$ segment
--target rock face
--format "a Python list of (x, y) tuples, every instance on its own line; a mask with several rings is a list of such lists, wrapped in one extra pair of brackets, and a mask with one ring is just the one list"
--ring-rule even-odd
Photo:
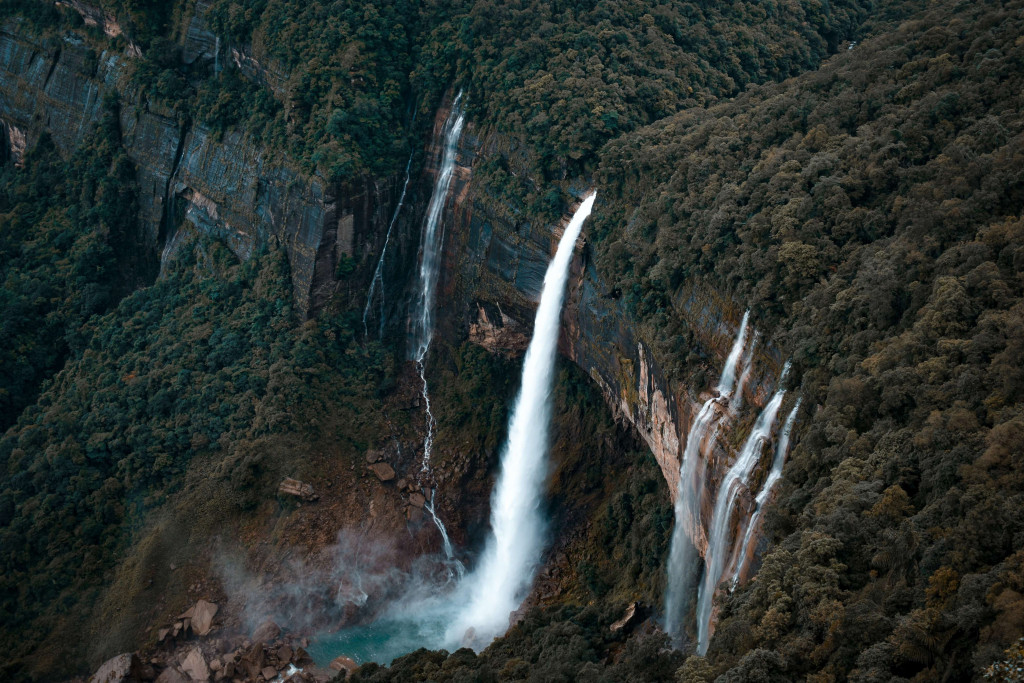
[[(497, 133), (481, 131), (469, 122), (463, 135), (449, 211), (451, 229), (446, 231), (445, 258), (440, 287), (444, 300), (454, 302), (438, 327), (453, 339), (465, 334), (492, 352), (519, 353), (526, 347), (546, 268), (560, 236), (563, 225), (533, 225), (518, 218), (515, 210), (472, 183), (472, 164), (501, 154), (513, 166), (517, 152)], [(645, 340), (639, 337), (632, 315), (606, 286), (588, 256), (585, 225), (573, 262), (573, 275), (566, 298), (560, 351), (583, 369), (594, 380), (616, 417), (631, 425), (651, 449), (660, 466), (673, 499), (677, 495), (682, 455), (691, 423), (704, 400), (698, 393), (710, 388), (669, 383)], [(720, 371), (742, 316), (742, 306), (713, 292), (684, 287), (673, 302), (675, 316), (684, 323), (715, 376)], [(705, 444), (706, 473), (699, 518), (687, 521), (688, 534), (703, 555), (707, 543), (705, 530), (713, 510), (715, 493), (732, 455), (727, 445), (718, 439)], [(759, 342), (751, 378), (744, 391), (743, 402), (760, 406), (765, 402), (782, 367), (781, 354), (769, 343)], [(580, 186), (574, 190), (580, 199), (590, 188)]]
[[(68, 154), (85, 140), (102, 114), (106, 94), (120, 94), (120, 122), (124, 147), (136, 165), (140, 194), (142, 233), (136, 239), (153, 258), (175, 242), (175, 232), (182, 226), (223, 239), (243, 260), (263, 245), (277, 243), (288, 252), (295, 302), (301, 314), (315, 310), (336, 286), (335, 269), (343, 253), (366, 261), (375, 252), (380, 218), (390, 205), (390, 184), (366, 179), (343, 187), (299, 170), (296, 164), (279, 154), (270, 153), (239, 132), (228, 132), (219, 140), (204, 126), (180, 127), (174, 113), (148, 101), (131, 80), (131, 62), (139, 52), (131, 45), (123, 52), (93, 50), (83, 36), (69, 30), (61, 39), (40, 40), (30, 37), (19, 20), (13, 18), (0, 27), (0, 123), (3, 153), (17, 162), (45, 131), (61, 151)], [(208, 3), (198, 2), (183, 44), (184, 60), (216, 59), (218, 39), (206, 29), (202, 16)], [(77, 1), (74, 7), (113, 36), (114, 19)]]

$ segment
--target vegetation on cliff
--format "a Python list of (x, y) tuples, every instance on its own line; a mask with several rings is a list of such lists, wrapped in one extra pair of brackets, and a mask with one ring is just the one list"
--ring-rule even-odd
[[(846, 51), (866, 17), (867, 2), (539, 2), (385, 3), (211, 0), (203, 19), (224, 41), (217, 65), (181, 59), (193, 3), (101, 2), (143, 52), (132, 75), (147, 104), (223, 133), (240, 129), (333, 180), (395, 174), (452, 82), (466, 86), (477, 130), (501, 132), (510, 143), (475, 168), (476, 179), (530, 218), (561, 213), (565, 183), (595, 179), (602, 199), (589, 237), (600, 273), (637, 319), (640, 335), (672, 379), (698, 378), (708, 362), (680, 314), (686, 292), (707, 286), (744, 302), (791, 357), (805, 408), (777, 502), (765, 517), (771, 546), (754, 581), (721, 598), (720, 620), (707, 657), (683, 657), (647, 628), (610, 630), (630, 601), (660, 605), (665, 542), (671, 520), (655, 464), (620, 440), (584, 378), (565, 370), (559, 384), (561, 459), (551, 487), (552, 514), (559, 529), (556, 591), (485, 652), (413, 653), (388, 668), (365, 665), (355, 680), (917, 680), (963, 680), (1013, 656), (1024, 625), (1024, 221), (1024, 102), (1024, 6), (1020, 1), (932, 3), (899, 27), (876, 18), (877, 35)], [(63, 659), (110, 577), (151, 520), (198, 473), (214, 478), (232, 516), (247, 514), (270, 485), (266, 439), (284, 437), (301, 446), (323, 436), (318, 417), (333, 415), (339, 452), (351, 460), (394, 433), (381, 401), (397, 393), (399, 347), (356, 343), (354, 303), (338, 296), (313, 322), (295, 320), (283, 253), (269, 246), (242, 264), (221, 244), (202, 236), (187, 242), (158, 283), (139, 289), (154, 273), (134, 258), (136, 175), (121, 147), (114, 100), (84, 146), (62, 160), (44, 136), (23, 164), (0, 169), (0, 525), (0, 646), (12, 654), (0, 671), (10, 681)], [(439, 464), (471, 495), (484, 498), (505, 414), (511, 363), (452, 341), (436, 354)], [(20, 14), (41, 31), (81, 30), (98, 47), (108, 40), (70, 9), (20, 0), (3, 5), (0, 15)], [(919, 3), (890, 0), (875, 8), (883, 14), (916, 12)], [(413, 432), (407, 415), (395, 431)]]
[(24, 408), (36, 400), (41, 383), (62, 367), (71, 350), (82, 346), (82, 328), (91, 315), (104, 312), (140, 280), (147, 267), (133, 247), (137, 236), (135, 172), (121, 146), (117, 102), (111, 99), (95, 131), (68, 161), (61, 159), (46, 134), (28, 155), (21, 170), (9, 164), (0, 168), (0, 318), (0, 428), (6, 431)]
[(1022, 275), (1024, 127), (1020, 95), (1024, 85), (1021, 3), (944, 4), (835, 58), (821, 70), (778, 85), (755, 87), (731, 103), (678, 115), (608, 145), (602, 152), (602, 184), (612, 199), (600, 225), (599, 263), (645, 324), (646, 335), (671, 373), (687, 377), (704, 359), (674, 343), (685, 286), (696, 281), (730, 292), (774, 328), (772, 338), (789, 350), (807, 408), (779, 498), (766, 526), (774, 542), (755, 581), (725, 600), (707, 664), (693, 661), (684, 669), (684, 680), (710, 680), (730, 667), (767, 680), (848, 676), (850, 680), (965, 679), (993, 660), (1020, 635), (1024, 467), (1020, 449), (1024, 423), (1024, 283)]

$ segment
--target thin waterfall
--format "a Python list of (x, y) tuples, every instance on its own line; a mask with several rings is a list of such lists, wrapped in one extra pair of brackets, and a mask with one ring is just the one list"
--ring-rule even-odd
[(479, 564), (467, 580), (466, 604), (448, 630), (448, 640), (454, 642), (468, 640), (484, 645), (508, 629), (510, 615), (528, 594), (541, 556), (544, 538), (544, 524), (540, 509), (548, 467), (547, 458), (552, 389), (563, 301), (572, 255), (583, 224), (593, 207), (597, 193), (591, 193), (578, 208), (561, 237), (555, 255), (546, 272), (541, 299), (536, 314), (533, 334), (524, 360), (521, 386), (509, 424), (508, 439), (502, 452), (500, 471), (492, 498), (491, 531)]
[(464, 577), (465, 572), (465, 568), (461, 561), (454, 557), (454, 551), (445, 527), (436, 512), (435, 505), (436, 489), (432, 489), (429, 497), (424, 506), (430, 515), (442, 535), (443, 547), (449, 563), (448, 570), (448, 578), (450, 582), (455, 579), (460, 580)]
[(421, 253), (418, 296), (413, 308), (411, 345), (413, 359), (421, 363), (426, 356), (432, 339), (435, 297), (440, 267), (443, 238), (442, 214), (454, 172), (458, 146), (465, 119), (461, 106), (461, 91), (456, 97), (443, 129), (444, 146), (441, 164), (432, 195), (429, 202), (421, 233)]
[(428, 383), (425, 374), (425, 361), (433, 335), (433, 319), (436, 290), (439, 274), (444, 236), (441, 218), (454, 172), (458, 146), (464, 123), (460, 92), (455, 99), (450, 113), (444, 125), (444, 148), (441, 165), (425, 218), (421, 238), (421, 259), (419, 273), (419, 294), (412, 318), (412, 344), (413, 354), (422, 384), (422, 394), (425, 406), (427, 428), (421, 470), (425, 475), (429, 470), (434, 433), (436, 425), (431, 408)]
[[(745, 349), (749, 316), (748, 310), (744, 315), (736, 337), (725, 362), (717, 388), (718, 395), (707, 400), (695, 418), (689, 431), (681, 465), (680, 477), (674, 509), (675, 517), (667, 570), (667, 583), (665, 613), (665, 629), (669, 635), (678, 638), (682, 632), (682, 625), (694, 587), (696, 577), (692, 566), (697, 556), (696, 549), (686, 533), (686, 520), (691, 520), (694, 525), (699, 525), (703, 474), (695, 476), (698, 465), (705, 465), (702, 449), (712, 425), (716, 424), (716, 405), (729, 400), (735, 379), (736, 367)], [(714, 441), (714, 433), (709, 440)]]
[(723, 478), (717, 495), (715, 507), (708, 533), (708, 544), (705, 556), (705, 575), (698, 592), (697, 622), (698, 634), (698, 655), (706, 653), (710, 638), (713, 597), (727, 564), (727, 550), (731, 549), (730, 524), (736, 501), (741, 488), (746, 487), (751, 473), (758, 462), (764, 445), (769, 439), (778, 412), (786, 392), (783, 386), (789, 367), (787, 361), (779, 382), (779, 388), (757, 418), (748, 437), (734, 463)]
[(781, 479), (784, 463), (788, 453), (791, 433), (801, 402), (799, 397), (791, 410), (785, 422), (776, 447), (771, 469), (762, 487), (755, 500), (756, 504), (755, 511), (747, 527), (742, 541), (740, 545), (735, 569), (732, 578), (732, 585), (735, 586), (747, 564), (751, 554), (751, 544), (754, 533), (759, 524), (763, 509), (772, 492), (775, 485)]
[(750, 345), (750, 349), (746, 356), (745, 364), (736, 389), (734, 399), (730, 401), (729, 407), (731, 415), (736, 415), (739, 411), (743, 404), (743, 393), (752, 373), (754, 354), (759, 337), (759, 333), (755, 331)]
[(388, 247), (393, 228), (402, 209), (410, 179), (411, 162), (414, 156), (411, 152), (405, 170), (405, 177), (401, 193), (395, 210), (389, 223), (385, 240), (368, 292), (362, 320), (364, 331), (364, 339), (368, 336), (367, 321), (374, 296), (378, 286), (380, 295), (379, 306), (379, 339), (383, 337), (384, 322), (385, 292), (383, 280), (383, 268)]

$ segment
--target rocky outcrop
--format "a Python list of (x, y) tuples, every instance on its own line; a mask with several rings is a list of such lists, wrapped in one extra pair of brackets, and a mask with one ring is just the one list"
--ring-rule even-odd
[[(155, 260), (185, 222), (198, 231), (224, 240), (240, 258), (247, 258), (260, 247), (274, 242), (285, 249), (288, 256), (296, 305), (302, 314), (316, 310), (337, 287), (336, 267), (343, 254), (365, 261), (376, 251), (381, 218), (391, 201), (390, 184), (365, 179), (342, 186), (301, 170), (284, 156), (268, 151), (247, 135), (232, 131), (219, 138), (202, 126), (182, 127), (175, 112), (149, 100), (131, 78), (131, 63), (138, 53), (132, 46), (121, 52), (90, 43), (85, 36), (69, 31), (59, 38), (33, 38), (24, 22), (12, 18), (0, 30), (0, 122), (4, 139), (3, 153), (17, 162), (45, 131), (61, 151), (68, 154), (83, 143), (102, 114), (106, 95), (119, 94), (122, 143), (137, 167), (142, 233), (136, 237), (143, 250)], [(199, 2), (186, 32), (182, 53), (187, 61), (216, 59), (220, 43), (201, 20), (206, 3)], [(75, 7), (88, 15), (85, 4)]]

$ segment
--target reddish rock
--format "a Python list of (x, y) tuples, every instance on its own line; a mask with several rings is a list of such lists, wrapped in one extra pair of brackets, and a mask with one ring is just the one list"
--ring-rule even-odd
[(173, 666), (163, 670), (156, 680), (156, 683), (190, 683), (189, 678), (174, 667)]
[(194, 633), (199, 636), (207, 636), (212, 629), (213, 620), (219, 609), (216, 604), (204, 600), (200, 600), (192, 607), (191, 626)]
[(421, 493), (416, 492), (410, 495), (409, 501), (412, 506), (419, 508), (423, 508), (426, 501), (425, 496)]
[(268, 643), (273, 641), (280, 635), (281, 631), (280, 627), (271, 620), (267, 620), (257, 627), (252, 636), (252, 640), (256, 643)]
[(395, 478), (395, 470), (387, 463), (380, 462), (369, 466), (370, 468), (382, 482), (386, 482)]
[(339, 672), (343, 670), (351, 673), (358, 669), (358, 665), (355, 661), (348, 657), (340, 656), (330, 662), (329, 668)]
[(200, 649), (196, 646), (188, 654), (182, 663), (181, 668), (193, 681), (208, 681), (210, 677), (210, 673), (205, 659)]

